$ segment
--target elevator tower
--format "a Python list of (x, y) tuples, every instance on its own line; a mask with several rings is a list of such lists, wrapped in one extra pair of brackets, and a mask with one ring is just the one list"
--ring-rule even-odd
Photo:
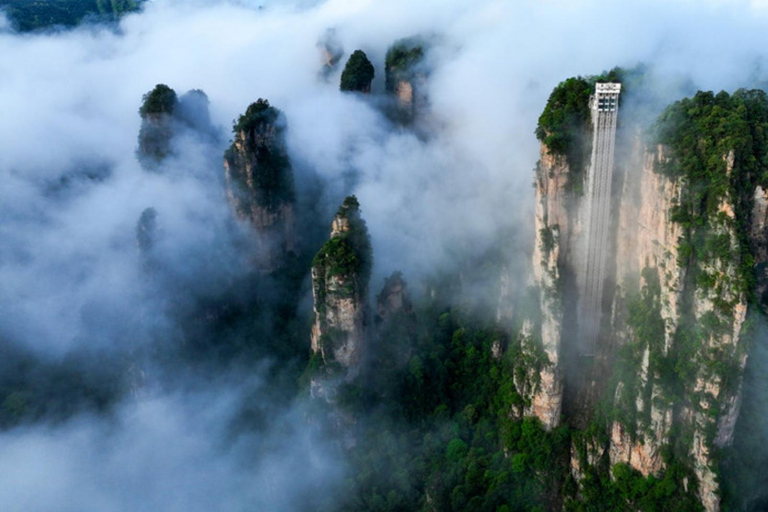
[(611, 186), (614, 163), (614, 152), (621, 83), (597, 83), (594, 94), (589, 98), (593, 132), (591, 159), (586, 181), (585, 210), (585, 256), (579, 288), (579, 308), (580, 354), (593, 357), (601, 325), (603, 289), (606, 273), (610, 220)]

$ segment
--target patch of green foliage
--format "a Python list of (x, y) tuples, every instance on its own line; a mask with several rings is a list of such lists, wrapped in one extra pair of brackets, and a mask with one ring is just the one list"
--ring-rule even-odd
[[(366, 418), (356, 446), (349, 452), (352, 468), (343, 495), (347, 498), (339, 509), (388, 511), (423, 510), (496, 512), (501, 511), (543, 511), (557, 508), (561, 482), (566, 478), (570, 431), (565, 427), (546, 432), (536, 419), (514, 420), (512, 415), (513, 362), (507, 358), (494, 358), (492, 348), (496, 344), (507, 345), (503, 332), (478, 325), (453, 310), (419, 310), (421, 334), (413, 347), (409, 360), (384, 379), (373, 379), (377, 386), (369, 389), (365, 381), (357, 384), (356, 401), (347, 403), (355, 414)], [(380, 371), (378, 364), (368, 372)]]
[(593, 84), (587, 78), (579, 77), (574, 77), (561, 82), (552, 92), (544, 110), (539, 118), (536, 135), (539, 140), (546, 145), (550, 153), (565, 156), (570, 169), (575, 174), (581, 174), (590, 149), (591, 117), (589, 107), (589, 99), (593, 89)]
[[(612, 389), (616, 389), (621, 382), (621, 390), (612, 408), (613, 419), (620, 422), (625, 427), (633, 441), (637, 440), (640, 433), (636, 429), (650, 426), (652, 398), (654, 386), (665, 390), (671, 383), (672, 378), (669, 374), (670, 363), (664, 352), (665, 323), (661, 315), (661, 289), (658, 274), (654, 269), (646, 268), (642, 273), (644, 284), (639, 293), (631, 295), (627, 298), (627, 324), (631, 333), (628, 342), (619, 348)], [(644, 382), (638, 370), (642, 366), (645, 350), (649, 351), (647, 371)], [(636, 405), (638, 397), (642, 398), (643, 410), (638, 412)]]
[(0, 9), (5, 10), (14, 28), (21, 32), (26, 32), (59, 26), (70, 28), (76, 26), (85, 20), (104, 21), (116, 21), (124, 14), (137, 11), (145, 0), (0, 0)]
[(412, 76), (414, 69), (422, 60), (424, 56), (423, 42), (415, 38), (410, 38), (398, 41), (388, 50), (385, 59), (385, 76), (386, 91), (393, 92), (397, 81), (403, 79), (408, 79)]
[[(658, 168), (659, 172), (682, 181), (684, 185), (681, 199), (671, 212), (673, 220), (681, 224), (686, 232), (679, 247), (681, 265), (700, 271), (703, 263), (724, 262), (736, 262), (738, 267), (736, 279), (734, 283), (721, 283), (707, 276), (698, 278), (698, 284), (709, 289), (721, 284), (729, 284), (734, 293), (747, 293), (751, 299), (755, 284), (754, 263), (750, 239), (751, 216), (754, 186), (768, 184), (768, 97), (763, 90), (741, 90), (731, 95), (727, 93), (698, 92), (694, 97), (676, 102), (664, 111), (652, 129), (657, 141), (671, 148), (671, 160)], [(722, 212), (721, 206), (725, 200), (733, 206), (733, 219)], [(727, 297), (723, 297), (722, 313), (728, 313), (729, 306)], [(733, 244), (729, 232), (735, 232), (736, 240)], [(733, 157), (730, 171), (728, 158)]]
[(30, 354), (19, 351), (7, 345), (0, 350), (5, 369), (0, 378), (0, 431), (16, 427), (21, 424), (46, 420), (56, 423), (81, 412), (107, 413), (126, 391), (127, 385), (123, 367), (115, 360), (83, 354), (69, 357), (57, 362), (39, 360)]
[(347, 236), (339, 236), (330, 239), (316, 256), (313, 262), (314, 266), (328, 268), (329, 275), (336, 276), (353, 276), (356, 278), (362, 266), (363, 260), (358, 249)]
[[(370, 238), (366, 224), (361, 215), (359, 202), (354, 195), (346, 197), (335, 216), (347, 219), (349, 229), (329, 239), (318, 252), (313, 261), (313, 267), (323, 269), (320, 278), (324, 281), (326, 276), (339, 276), (349, 283), (349, 288), (343, 291), (350, 295), (356, 292), (363, 292), (367, 287), (373, 265), (373, 255)], [(322, 282), (320, 286), (325, 292), (325, 286)]]
[[(248, 107), (246, 112), (232, 125), (236, 140), (226, 151), (224, 156), (232, 171), (232, 176), (242, 184), (242, 192), (251, 194), (243, 203), (249, 206), (257, 205), (273, 211), (285, 203), (294, 201), (295, 194), (292, 167), (285, 145), (285, 123), (281, 111), (271, 106), (267, 100), (259, 99)], [(245, 147), (245, 154), (241, 154), (236, 147), (238, 141)], [(252, 176), (246, 176), (246, 169), (250, 165)]]
[[(588, 468), (582, 481), (581, 500), (569, 500), (564, 510), (571, 512), (603, 511), (684, 512), (700, 512), (705, 510), (695, 495), (695, 478), (687, 465), (668, 460), (666, 469), (661, 479), (651, 475), (646, 477), (625, 464), (616, 464), (611, 469), (612, 478), (606, 474), (598, 472), (592, 467)], [(684, 486), (684, 482), (689, 482), (687, 491)]]
[(177, 104), (177, 96), (174, 90), (165, 84), (157, 84), (153, 90), (143, 96), (143, 103), (139, 110), (140, 115), (144, 117), (150, 114), (172, 114)]
[(375, 73), (374, 67), (362, 50), (355, 50), (349, 58), (341, 76), (340, 91), (369, 92)]
[(555, 230), (558, 229), (558, 226), (546, 226), (540, 229), (541, 249), (546, 255), (552, 252), (556, 245), (556, 239)]
[[(705, 412), (713, 419), (707, 429), (709, 439), (714, 436), (714, 418), (720, 411), (720, 404), (711, 394), (695, 391), (697, 378), (718, 382), (721, 396), (729, 396), (737, 380), (739, 355), (722, 347), (707, 348), (709, 339), (721, 337), (731, 331), (735, 307), (742, 298), (754, 303), (756, 279), (751, 232), (752, 213), (755, 186), (768, 184), (768, 96), (762, 90), (738, 90), (734, 94), (702, 92), (673, 104), (662, 113), (652, 130), (657, 142), (669, 147), (670, 159), (656, 171), (681, 182), (681, 197), (670, 213), (672, 220), (682, 226), (683, 233), (678, 246), (678, 264), (686, 269), (686, 293), (681, 302), (682, 316), (669, 354), (668, 375), (674, 382), (673, 399), (688, 401), (694, 410)], [(713, 309), (697, 319), (694, 306), (697, 292), (712, 301)], [(724, 204), (730, 205), (732, 216), (725, 212)]]
[(249, 105), (244, 114), (240, 115), (238, 119), (233, 125), (233, 132), (237, 134), (239, 132), (244, 131), (248, 132), (253, 131), (265, 131), (276, 124), (280, 115), (280, 111), (270, 105), (268, 100), (261, 98)]
[(617, 67), (600, 75), (594, 76), (569, 78), (557, 85), (550, 95), (545, 108), (539, 118), (535, 133), (539, 141), (546, 145), (550, 154), (564, 156), (572, 176), (567, 185), (573, 190), (581, 192), (583, 172), (590, 156), (592, 132), (589, 99), (594, 90), (595, 84), (599, 82), (619, 82), (623, 84), (622, 95), (626, 94), (625, 82), (630, 78), (637, 81), (637, 74), (644, 72), (640, 68), (628, 71)]
[[(563, 509), (568, 512), (607, 511), (671, 511), (699, 512), (704, 509), (697, 496), (698, 485), (690, 460), (675, 456), (672, 445), (663, 446), (660, 451), (664, 466), (662, 474), (645, 476), (625, 463), (611, 464), (607, 450), (597, 457), (594, 451), (594, 447), (607, 447), (609, 442), (608, 425), (611, 419), (603, 414), (603, 409), (599, 408), (595, 419), (582, 431), (573, 432), (571, 437), (582, 476), (578, 483), (569, 475), (563, 490), (565, 501)], [(591, 446), (592, 458), (587, 457)]]

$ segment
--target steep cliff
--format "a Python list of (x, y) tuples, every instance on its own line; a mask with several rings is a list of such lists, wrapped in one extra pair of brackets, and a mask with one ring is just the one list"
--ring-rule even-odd
[(316, 255), (311, 269), (314, 318), (311, 334), (311, 347), (314, 354), (320, 357), (324, 365), (338, 365), (354, 376), (365, 350), (369, 319), (367, 300), (368, 287), (372, 265), (372, 255), (367, 227), (360, 214), (359, 203), (353, 195), (345, 199), (333, 220), (330, 238)]
[(158, 84), (153, 90), (144, 95), (142, 105), (139, 110), (142, 121), (138, 139), (137, 157), (143, 168), (149, 171), (158, 171), (161, 163), (174, 154), (174, 138), (184, 133), (194, 133), (203, 143), (216, 141), (217, 134), (211, 123), (208, 108), (208, 98), (202, 90), (192, 90), (179, 97), (173, 89), (164, 84)]
[(240, 218), (247, 220), (259, 235), (260, 247), (258, 262), (263, 269), (271, 271), (282, 265), (287, 254), (294, 251), (294, 207), (295, 195), (292, 169), (285, 145), (285, 118), (279, 110), (271, 106), (267, 100), (260, 99), (248, 107), (246, 113), (240, 116), (233, 129), (236, 137), (224, 156), (224, 164), (228, 198)]
[(137, 156), (145, 169), (152, 169), (171, 153), (171, 139), (173, 135), (173, 114), (178, 102), (177, 96), (174, 90), (164, 84), (158, 84), (155, 88), (144, 96), (142, 105), (139, 111), (142, 121), (139, 136), (139, 146), (137, 152)]
[(385, 81), (386, 91), (394, 97), (396, 102), (395, 118), (405, 124), (413, 122), (415, 117), (425, 108), (427, 103), (426, 88), (427, 69), (425, 63), (425, 42), (419, 38), (407, 38), (396, 42), (388, 49), (385, 60)]
[[(583, 251), (583, 197), (575, 184), (591, 171), (589, 164), (574, 166), (573, 155), (587, 154), (566, 144), (554, 151), (544, 143), (536, 177), (536, 241), (533, 258), (534, 280), (541, 292), (539, 325), (529, 324), (529, 339), (539, 342), (548, 359), (531, 379), (539, 384), (527, 387), (530, 406), (523, 412), (538, 417), (547, 428), (556, 426), (563, 410), (566, 421), (584, 431), (574, 437), (572, 465), (574, 475), (589, 487), (588, 472), (609, 471), (614, 479), (631, 478), (632, 470), (645, 477), (677, 482), (676, 501), (695, 500), (708, 511), (720, 510), (717, 450), (731, 443), (741, 397), (741, 382), (751, 336), (750, 315), (759, 310), (765, 258), (765, 155), (768, 148), (764, 139), (768, 108), (764, 92), (742, 90), (733, 95), (704, 93), (670, 106), (658, 120), (651, 135), (644, 140), (638, 131), (631, 133), (632, 119), (624, 119), (627, 134), (621, 143), (614, 203), (612, 274), (606, 280), (602, 330), (595, 355), (589, 359), (573, 353), (573, 331), (583, 319), (568, 315), (580, 298), (569, 285), (569, 276), (579, 269)], [(579, 145), (589, 140), (584, 124), (562, 123), (566, 131), (581, 130)]]
[(561, 351), (560, 347), (563, 316), (561, 270), (570, 247), (570, 236), (573, 230), (572, 221), (577, 216), (568, 214), (574, 202), (566, 188), (569, 178), (569, 168), (563, 156), (550, 155), (546, 146), (542, 146), (541, 159), (537, 167), (534, 227), (537, 235), (533, 255), (533, 277), (539, 289), (541, 310), (538, 336), (534, 336), (530, 322), (525, 324), (520, 335), (524, 352), (533, 354), (542, 349), (546, 357), (545, 365), (541, 368), (527, 366), (523, 369), (530, 384), (523, 385), (519, 377), (516, 386), (523, 391), (523, 396), (527, 403), (525, 414), (537, 416), (547, 430), (558, 426), (562, 409), (563, 391), (563, 379), (560, 359)]

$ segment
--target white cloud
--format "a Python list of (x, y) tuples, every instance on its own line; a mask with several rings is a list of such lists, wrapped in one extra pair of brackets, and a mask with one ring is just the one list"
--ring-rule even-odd
[[(731, 90), (765, 78), (767, 18), (753, 15), (765, 2), (666, 2), (554, 1), (334, 0), (296, 6), (276, 2), (259, 12), (255, 3), (158, 0), (148, 4), (144, 13), (125, 17), (118, 32), (91, 28), (29, 37), (8, 33), (6, 19), (0, 21), (0, 337), (53, 357), (95, 346), (118, 352), (140, 343), (164, 343), (174, 332), (160, 305), (191, 290), (225, 285), (243, 274), (243, 258), (228, 227), (232, 216), (221, 189), (221, 145), (207, 148), (187, 139), (180, 157), (171, 161), (165, 174), (142, 173), (134, 157), (141, 97), (157, 83), (166, 83), (180, 92), (199, 87), (210, 96), (212, 121), (228, 134), (232, 120), (257, 98), (264, 97), (287, 114), (290, 149), (302, 180), (309, 165), (328, 185), (326, 213), (331, 214), (343, 193), (357, 193), (373, 238), (378, 275), (403, 268), (407, 278), (450, 265), (457, 249), (480, 254), (511, 228), (530, 240), (533, 193), (529, 186), (539, 149), (532, 130), (551, 90), (563, 78), (644, 62), (654, 66), (659, 82), (689, 79), (697, 88)], [(173, 396), (123, 408), (115, 426), (85, 419), (59, 427), (15, 431), (0, 439), (0, 503), (12, 503), (10, 510), (111, 510), (125, 501), (163, 510), (210, 505), (211, 496), (229, 503), (259, 502), (262, 473), (241, 470), (240, 462), (218, 451), (219, 423), (205, 420), (199, 428), (185, 404), (198, 404), (203, 411), (210, 402)], [(429, 87), (435, 130), (427, 137), (390, 127), (374, 99), (343, 95), (337, 89), (339, 69), (328, 84), (318, 78), (320, 63), (316, 43), (330, 26), (335, 28), (346, 53), (362, 47), (374, 61), (378, 91), (383, 87), (383, 60), (387, 47), (396, 39), (418, 33), (439, 34)], [(136, 220), (148, 205), (157, 208), (166, 237), (163, 254), (174, 275), (156, 283), (141, 276), (134, 236)], [(273, 497), (290, 492), (286, 480), (295, 468), (275, 466)], [(83, 177), (82, 171), (96, 172), (103, 165), (112, 170), (97, 180)], [(225, 386), (211, 402), (232, 396)]]

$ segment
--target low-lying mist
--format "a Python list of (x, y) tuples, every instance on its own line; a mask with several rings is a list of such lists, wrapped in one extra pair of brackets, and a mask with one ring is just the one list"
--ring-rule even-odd
[[(379, 292), (384, 276), (401, 269), (417, 294), (422, 278), (450, 274), (502, 247), (504, 266), (512, 271), (511, 287), (524, 287), (533, 233), (531, 180), (539, 149), (533, 131), (550, 91), (563, 78), (643, 63), (651, 69), (653, 97), (670, 101), (693, 89), (730, 90), (767, 83), (765, 39), (768, 8), (747, 2), (463, 1), (393, 1), (257, 2), (156, 0), (112, 27), (86, 25), (73, 30), (17, 35), (0, 14), (0, 353), (1, 387), (24, 387), (7, 395), (2, 407), (27, 419), (11, 424), (0, 436), (0, 502), (7, 511), (172, 510), (309, 510), (316, 499), (331, 499), (346, 467), (337, 447), (306, 421), (304, 396), (294, 379), (308, 356), (309, 272), (291, 291), (300, 301), (297, 325), (283, 326), (263, 305), (284, 296), (283, 283), (253, 276), (253, 253), (259, 249), (248, 226), (236, 219), (224, 193), (222, 155), (231, 138), (231, 122), (258, 98), (266, 98), (286, 115), (288, 145), (301, 206), (322, 231), (305, 234), (305, 251), (311, 253), (344, 195), (356, 193), (371, 234), (375, 260), (371, 292)], [(174, 138), (175, 152), (156, 173), (143, 170), (136, 157), (142, 96), (162, 82), (180, 93), (197, 88), (206, 92), (217, 137), (201, 138), (191, 131)], [(385, 51), (396, 40), (418, 34), (430, 36), (428, 94), (429, 112), (423, 132), (397, 126), (382, 111)], [(365, 50), (377, 70), (371, 97), (339, 93), (340, 66), (324, 77), (318, 44), (331, 28), (346, 57), (357, 48)], [(147, 207), (157, 211), (157, 237), (150, 271), (137, 246), (137, 223)], [(28, 412), (55, 390), (72, 400), (64, 407)], [(217, 362), (206, 365), (186, 355), (192, 344)], [(467, 285), (463, 292), (481, 299), (489, 294), (485, 283)], [(219, 336), (228, 339), (227, 354), (214, 346)], [(258, 310), (251, 325), (241, 319)], [(227, 314), (241, 320), (226, 325)]]

